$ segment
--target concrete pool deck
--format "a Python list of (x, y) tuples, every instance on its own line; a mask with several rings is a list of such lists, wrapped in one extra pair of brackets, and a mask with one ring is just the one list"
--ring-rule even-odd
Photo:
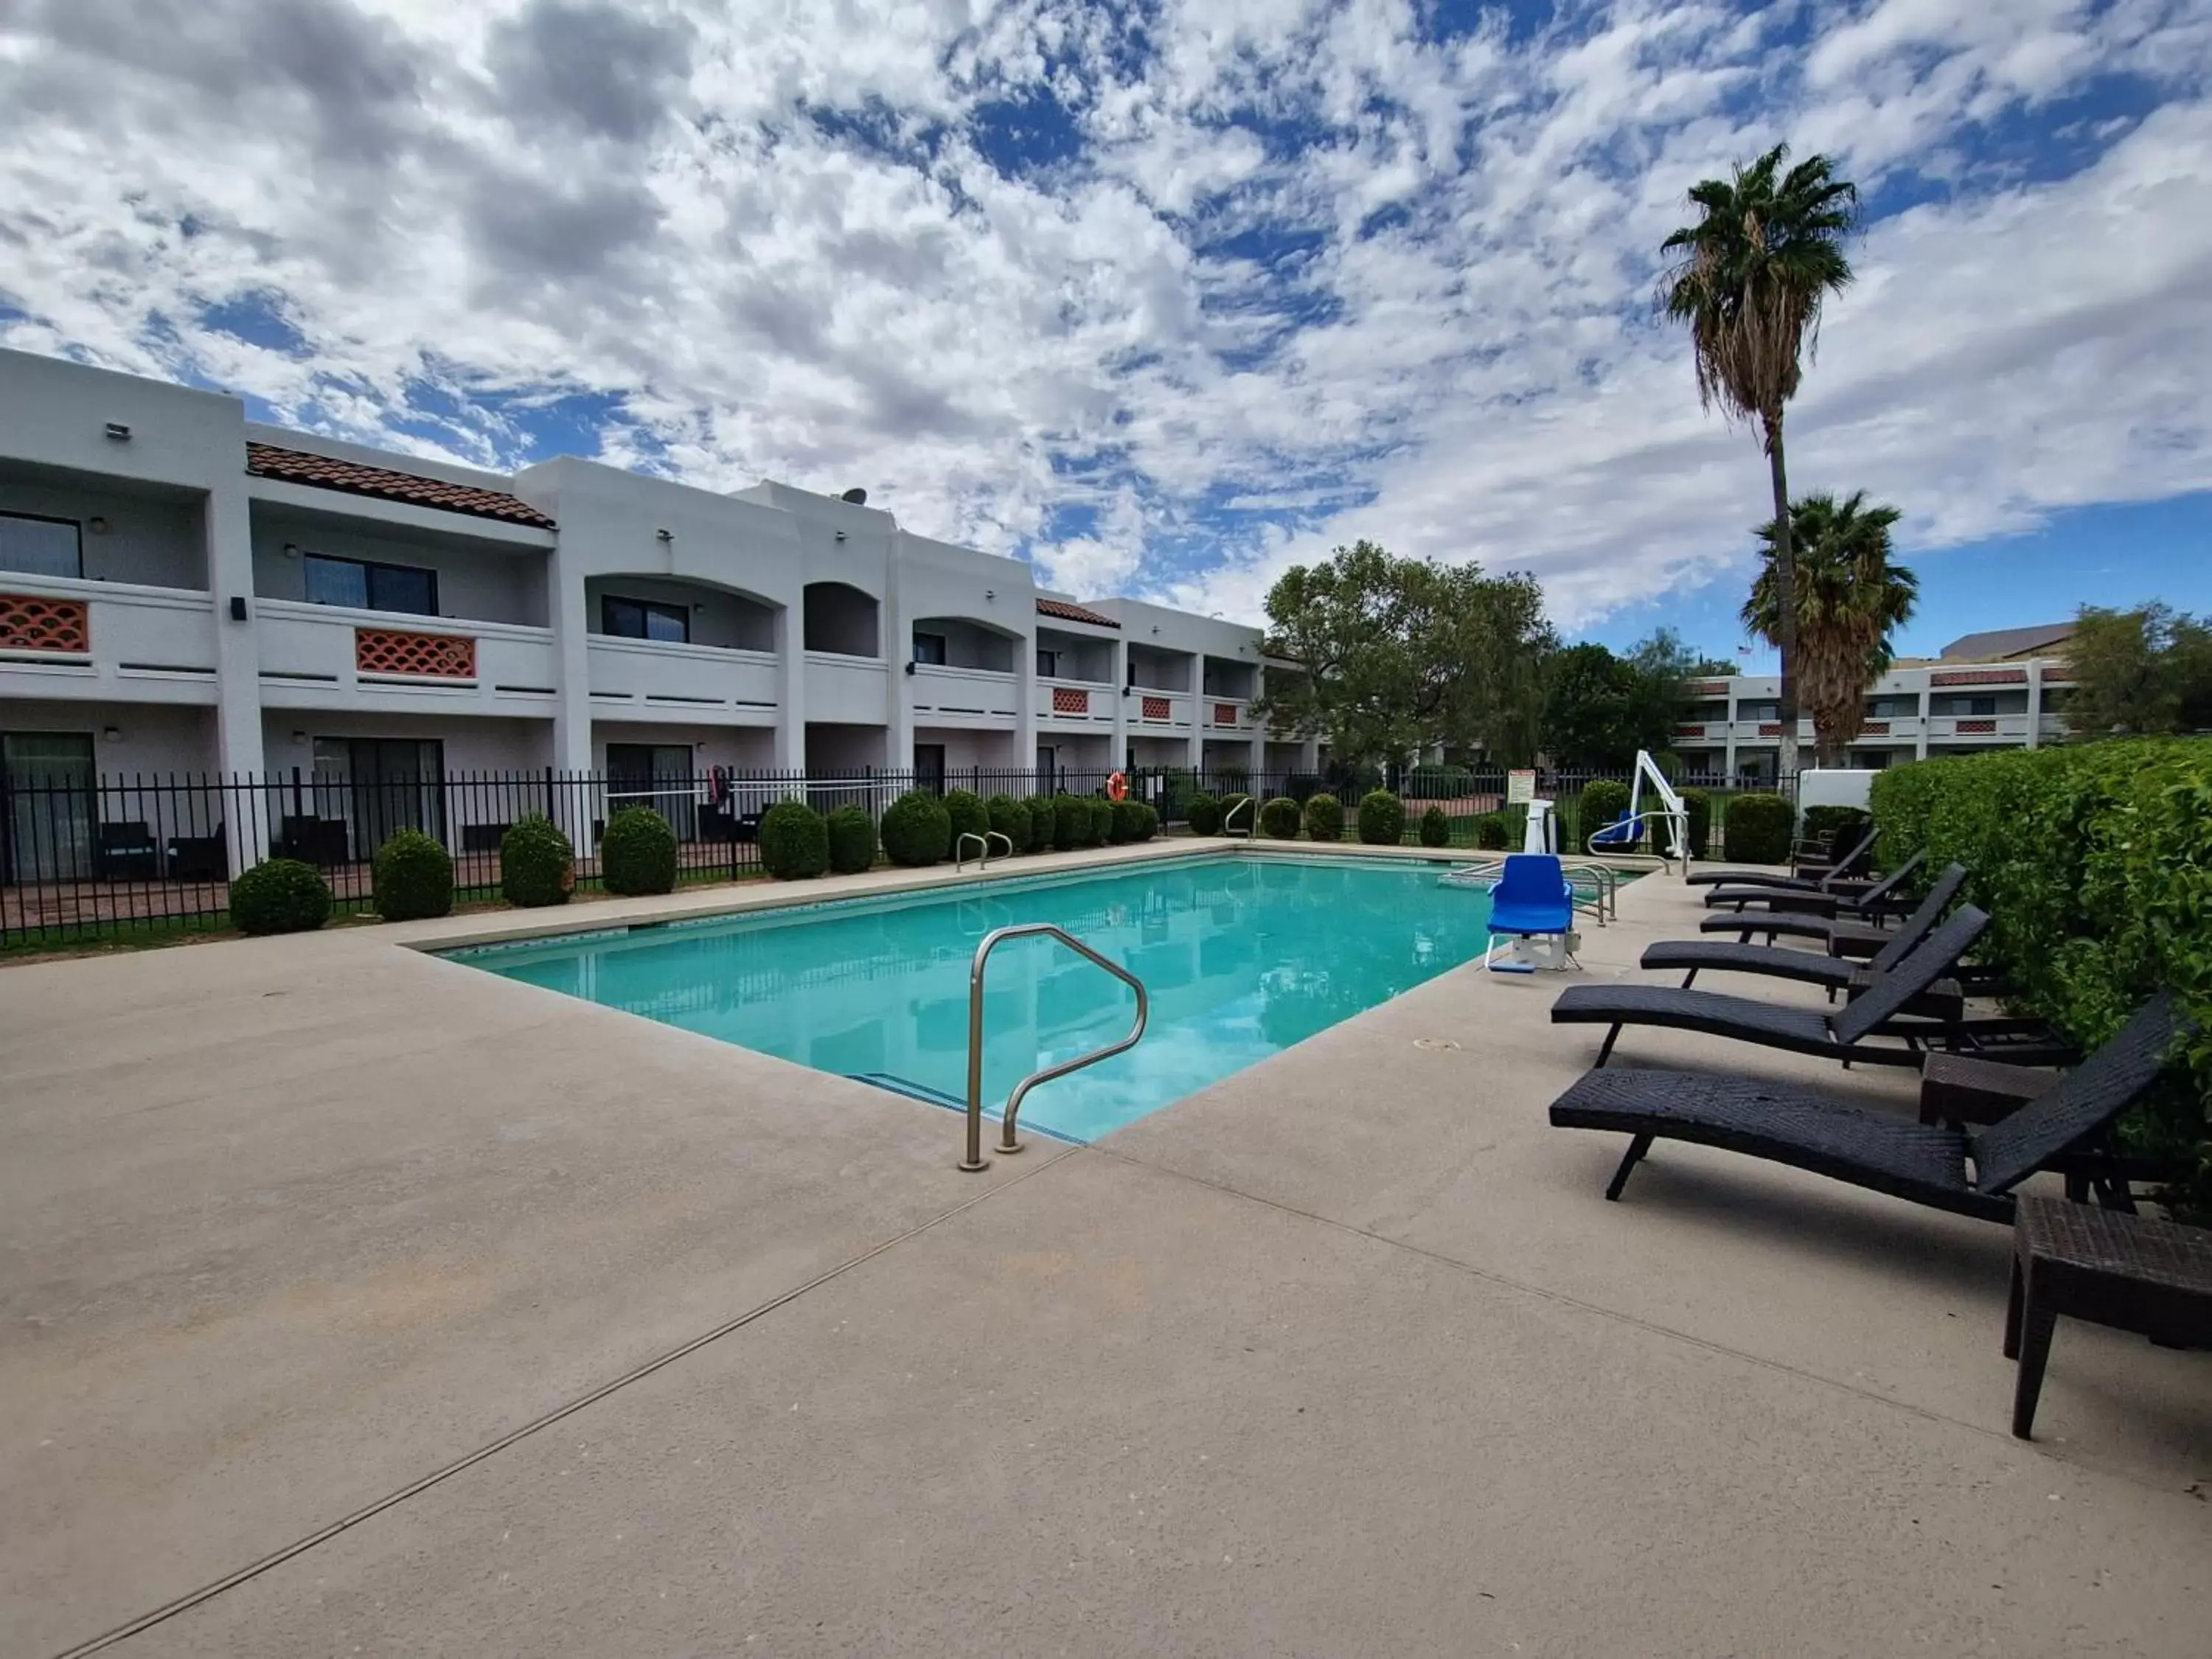
[[(1863, 1654), (1898, 1650), (2200, 1655), (2212, 1557), (2212, 1359), (2069, 1323), (2060, 1331), (2033, 1445), (2007, 1434), (2012, 1369), (1998, 1352), (2008, 1233), (1711, 1151), (1662, 1146), (1614, 1206), (1599, 1197), (1619, 1143), (1548, 1128), (1542, 1109), (1594, 1056), (1596, 1034), (1547, 1024), (1560, 975), (1514, 981), (1462, 968), (1082, 1150), (1049, 1146), (961, 1176), (953, 1115), (394, 946), (485, 933), (473, 917), (0, 969), (0, 1652), (62, 1652), (314, 1541), (109, 1647), (116, 1654), (841, 1652)], [(1911, 1084), (1676, 1034), (1629, 1033), (1619, 1061), (1721, 1065), (1903, 1102)], [(1644, 943), (1693, 931), (1698, 896), (1661, 877), (1626, 888), (1617, 925), (1585, 933), (1585, 978), (1628, 972)], [(574, 906), (564, 930), (672, 901)]]

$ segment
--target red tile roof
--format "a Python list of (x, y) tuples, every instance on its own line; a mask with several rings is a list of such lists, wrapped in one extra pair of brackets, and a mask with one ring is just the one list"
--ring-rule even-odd
[(1115, 619), (1066, 601), (1040, 597), (1035, 600), (1037, 614), (1063, 620), (1117, 629), (1122, 625)]
[(434, 507), (547, 530), (556, 528), (554, 520), (512, 495), (270, 445), (248, 442), (246, 468), (249, 474), (377, 498)]

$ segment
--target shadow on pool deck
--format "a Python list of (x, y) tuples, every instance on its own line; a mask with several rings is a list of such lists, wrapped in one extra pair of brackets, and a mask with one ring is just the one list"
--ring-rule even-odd
[[(2201, 1652), (2212, 1510), (2184, 1489), (2212, 1475), (2212, 1363), (2070, 1324), (2060, 1332), (2035, 1446), (2008, 1438), (2009, 1369), (1997, 1352), (2007, 1234), (1707, 1150), (1662, 1147), (1618, 1206), (1599, 1198), (1619, 1146), (1544, 1126), (1543, 1107), (1595, 1048), (1544, 1018), (1558, 984), (1456, 971), (1076, 1153), (1040, 1147), (975, 1178), (951, 1170), (957, 1120), (927, 1107), (398, 950), (377, 930), (7, 970), (0, 1007), (0, 1495), (7, 1651), (55, 1652), (219, 1579), (751, 1310), (788, 1297), (741, 1328), (115, 1648), (119, 1653), (826, 1651), (1710, 1652)], [(1745, 1065), (1896, 1101), (1911, 1080), (1749, 1055), (1684, 1034), (1629, 1035), (1621, 1060)], [(1695, 897), (1654, 880), (1626, 890), (1621, 925), (1587, 935), (1589, 976), (1626, 971), (1645, 940), (1685, 932)]]

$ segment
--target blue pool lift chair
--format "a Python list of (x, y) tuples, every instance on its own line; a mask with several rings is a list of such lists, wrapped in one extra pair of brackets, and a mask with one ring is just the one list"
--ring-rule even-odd
[(1592, 851), (1611, 848), (1632, 849), (1640, 840), (1643, 831), (1642, 823), (1637, 813), (1624, 808), (1613, 822), (1593, 833), (1588, 840)]
[[(1564, 966), (1568, 958), (1574, 919), (1573, 890), (1558, 856), (1548, 854), (1512, 854), (1504, 859), (1502, 878), (1491, 886), (1492, 911), (1488, 924), (1489, 939), (1484, 966), (1493, 972), (1532, 973), (1538, 964), (1532, 941), (1545, 938), (1556, 941), (1552, 965)], [(1512, 941), (1512, 948), (1503, 960), (1497, 956), (1501, 940)]]

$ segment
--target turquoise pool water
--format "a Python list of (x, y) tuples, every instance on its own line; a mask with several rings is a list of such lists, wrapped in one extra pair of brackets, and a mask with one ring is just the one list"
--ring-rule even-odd
[[(1440, 887), (1435, 863), (1231, 854), (1176, 860), (1090, 875), (998, 883), (985, 888), (820, 904), (737, 917), (453, 953), (473, 966), (806, 1065), (957, 1103), (965, 1101), (969, 972), (977, 942), (992, 929), (1024, 921), (1054, 921), (1140, 977), (1152, 1001), (1148, 1033), (1134, 1050), (1033, 1091), (1024, 1106), (1024, 1125), (1080, 1141), (1092, 1139), (1483, 953), (1489, 902), (1483, 890)], [(986, 987), (986, 1101), (994, 1112), (1024, 1074), (1119, 1038), (1133, 1016), (1128, 988), (1049, 939), (1018, 939), (994, 951)]]

